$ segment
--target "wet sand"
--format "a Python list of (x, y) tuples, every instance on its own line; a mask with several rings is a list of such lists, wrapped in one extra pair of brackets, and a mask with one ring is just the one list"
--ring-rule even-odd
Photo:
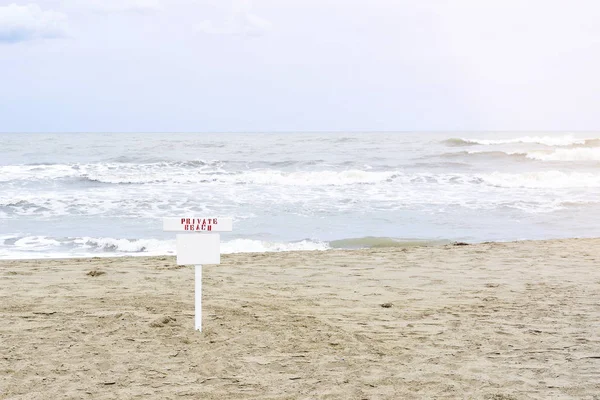
[(194, 267), (177, 267), (174, 257), (0, 261), (0, 399), (317, 399), (600, 399), (600, 239), (573, 239), (565, 240), (343, 251), (224, 255), (220, 266), (204, 266), (204, 332), (193, 331)]

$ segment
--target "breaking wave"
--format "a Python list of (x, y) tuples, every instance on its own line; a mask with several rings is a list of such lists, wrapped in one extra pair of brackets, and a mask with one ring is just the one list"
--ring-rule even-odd
[[(214, 212), (216, 204), (230, 205), (222, 212), (233, 213), (238, 219), (255, 212), (239, 208), (249, 204), (259, 209), (267, 208), (297, 215), (313, 215), (318, 212), (334, 216), (355, 208), (364, 210), (395, 209), (430, 206), (436, 209), (446, 204), (457, 204), (472, 209), (500, 206), (520, 201), (529, 201), (537, 207), (552, 204), (556, 199), (567, 200), (576, 192), (578, 201), (598, 200), (598, 193), (587, 189), (600, 188), (600, 171), (564, 171), (554, 169), (545, 171), (515, 172), (510, 171), (449, 173), (443, 172), (413, 173), (364, 171), (345, 174), (302, 173), (259, 175), (260, 183), (254, 186), (240, 184), (236, 182), (253, 182), (249, 176), (231, 176), (232, 184), (220, 184), (207, 190), (197, 185), (187, 193), (182, 193), (176, 185), (162, 187), (126, 185), (94, 189), (89, 195), (81, 196), (78, 191), (62, 193), (50, 196), (46, 193), (25, 193), (15, 190), (0, 193), (0, 220), (16, 218), (43, 218), (95, 216), (103, 218), (158, 218), (170, 215)], [(546, 192), (498, 190), (498, 188), (547, 189), (561, 189), (549, 198)]]
[(582, 147), (580, 148), (558, 149), (551, 152), (530, 152), (526, 154), (526, 158), (543, 161), (600, 161), (600, 147)]
[(311, 186), (364, 184), (380, 182), (395, 178), (396, 171), (376, 171), (352, 169), (341, 171), (328, 170), (322, 171), (295, 171), (291, 172), (268, 169), (229, 172), (217, 168), (213, 165), (194, 164), (192, 169), (190, 163), (177, 163), (167, 164), (98, 164), (76, 165), (26, 166), (0, 166), (0, 182), (18, 181), (38, 181), (71, 180), (96, 184), (149, 184), (172, 183), (184, 184), (189, 183), (211, 183), (292, 185)]
[(321, 251), (331, 249), (327, 242), (315, 241), (307, 239), (295, 242), (273, 242), (249, 239), (235, 239), (230, 241), (226, 241), (221, 244), (221, 251), (223, 254), (240, 253), (271, 252), (300, 251)]
[[(55, 238), (43, 236), (29, 236), (21, 237), (14, 235), (0, 236), (0, 259), (49, 258), (146, 256), (163, 256), (176, 255), (176, 240), (105, 238), (82, 237), (76, 238)], [(406, 239), (383, 237), (364, 237), (336, 240), (330, 242), (318, 241), (308, 239), (292, 242), (277, 242), (248, 239), (237, 239), (221, 242), (221, 254), (277, 252), (300, 251), (323, 251), (335, 249), (399, 248), (403, 248), (444, 245), (452, 242), (448, 240), (430, 240)]]
[(195, 160), (182, 162), (162, 162), (145, 164), (121, 163), (61, 164), (10, 165), (0, 166), (0, 182), (19, 181), (46, 181), (72, 179), (88, 180), (103, 183), (143, 183), (164, 181), (179, 176), (184, 176), (191, 173), (212, 172), (221, 172), (221, 162), (217, 161), (209, 162)]
[[(49, 258), (98, 257), (133, 256), (152, 256), (175, 255), (176, 240), (142, 239), (106, 238), (83, 237), (73, 238), (55, 238), (43, 236), (30, 236), (20, 237), (16, 235), (5, 235), (0, 237), (0, 259)], [(247, 239), (235, 239), (230, 241), (222, 241), (221, 246), (221, 254), (267, 252), (304, 251), (322, 251), (330, 249), (329, 243), (317, 241), (307, 239), (295, 242), (275, 242)]]
[(587, 142), (597, 141), (600, 139), (583, 139), (577, 138), (572, 135), (565, 135), (560, 137), (548, 136), (525, 136), (517, 138), (492, 140), (493, 139), (485, 139), (453, 138), (448, 139), (442, 142), (449, 146), (463, 146), (486, 145), (515, 144), (520, 143), (539, 144), (549, 146), (561, 146), (582, 145), (586, 145)]
[(551, 161), (560, 161), (564, 162), (571, 161), (575, 162), (600, 161), (600, 147), (577, 147), (573, 148), (559, 148), (549, 151), (509, 152), (511, 151), (462, 151), (445, 153), (440, 156), (446, 158), (461, 158), (498, 160), (504, 158), (510, 158), (516, 161), (522, 160)]
[(190, 184), (197, 183), (244, 184), (295, 186), (333, 186), (376, 183), (390, 180), (398, 175), (394, 172), (378, 172), (357, 170), (335, 171), (315, 171), (287, 172), (275, 170), (260, 170), (258, 171), (228, 172), (212, 172), (182, 173), (178, 171), (164, 171), (159, 175), (142, 175), (130, 176), (116, 174), (112, 175), (98, 174), (87, 176), (83, 179), (99, 183), (120, 184), (142, 184), (165, 183)]
[(528, 153), (516, 152), (494, 151), (459, 151), (457, 152), (442, 153), (441, 157), (446, 158), (467, 158), (472, 159), (477, 158), (494, 160), (495, 159), (501, 159), (509, 157), (515, 160), (525, 160)]
[(79, 250), (90, 250), (96, 252), (100, 251), (102, 252), (139, 253), (162, 254), (172, 252), (173, 242), (157, 240), (158, 239), (125, 239), (103, 238), (82, 237), (82, 238), (67, 239), (67, 242), (72, 240), (72, 244)]

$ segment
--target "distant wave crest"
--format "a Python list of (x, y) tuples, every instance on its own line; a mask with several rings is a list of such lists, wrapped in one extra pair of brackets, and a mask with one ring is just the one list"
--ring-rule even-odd
[(553, 150), (547, 151), (512, 152), (508, 151), (467, 151), (451, 152), (442, 154), (442, 158), (479, 158), (493, 160), (493, 159), (510, 158), (516, 161), (526, 159), (540, 161), (584, 162), (595, 161), (600, 161), (600, 147), (576, 147), (574, 148), (558, 148)]
[(565, 135), (560, 137), (550, 136), (525, 136), (516, 138), (504, 139), (487, 139), (465, 138), (450, 138), (442, 142), (449, 146), (458, 146), (491, 145), (511, 144), (524, 143), (539, 144), (549, 146), (560, 146), (585, 145), (589, 142), (594, 142), (600, 139), (583, 139), (577, 138), (572, 135)]
[(440, 157), (447, 158), (471, 158), (494, 159), (500, 159), (508, 157), (516, 160), (523, 159), (527, 158), (527, 153), (517, 152), (493, 151), (459, 151), (457, 152), (453, 152), (443, 153)]

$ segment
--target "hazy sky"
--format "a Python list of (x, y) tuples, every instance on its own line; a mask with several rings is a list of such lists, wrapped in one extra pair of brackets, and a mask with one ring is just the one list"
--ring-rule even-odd
[(600, 2), (593, 0), (362, 0), (253, 0), (53, 0), (30, 2), (0, 0), (0, 131), (265, 131), (416, 130), (600, 130)]

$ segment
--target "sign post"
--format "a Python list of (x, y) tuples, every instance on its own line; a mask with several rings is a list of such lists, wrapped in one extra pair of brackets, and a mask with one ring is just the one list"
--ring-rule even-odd
[(202, 331), (202, 265), (195, 265), (195, 326), (195, 330)]
[(176, 235), (177, 247), (177, 265), (195, 265), (195, 329), (202, 332), (202, 264), (220, 264), (220, 236), (218, 232), (228, 232), (232, 231), (232, 218), (191, 218), (184, 217), (180, 218), (163, 218), (163, 230), (169, 232), (183, 232)]

